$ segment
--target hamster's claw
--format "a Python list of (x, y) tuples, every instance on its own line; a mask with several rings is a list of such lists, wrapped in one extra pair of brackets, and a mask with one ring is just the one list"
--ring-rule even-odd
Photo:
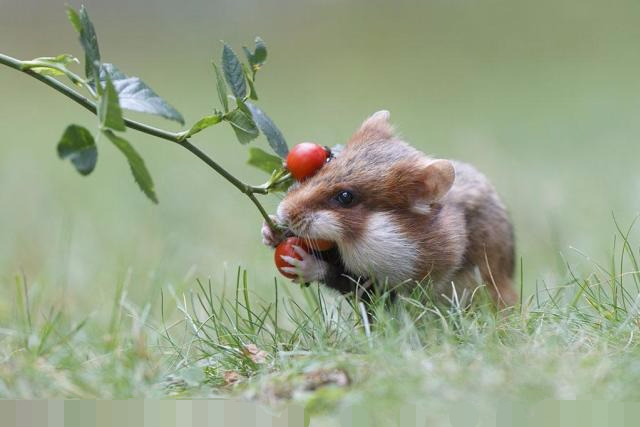
[(302, 283), (322, 280), (325, 277), (327, 270), (326, 262), (317, 258), (300, 247), (293, 244), (293, 248), (297, 255), (298, 255), (302, 258), (300, 259), (282, 254), (281, 259), (291, 265), (291, 267), (282, 267), (281, 270), (286, 273), (298, 275), (293, 281), (296, 283)]
[(293, 250), (303, 259), (309, 255), (306, 251), (299, 246), (295, 245), (292, 245)]

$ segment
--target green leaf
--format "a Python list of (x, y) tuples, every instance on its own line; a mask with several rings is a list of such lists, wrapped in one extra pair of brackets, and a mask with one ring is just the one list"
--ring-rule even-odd
[(271, 177), (267, 183), (269, 193), (278, 192), (286, 192), (289, 188), (295, 182), (289, 173), (287, 178), (288, 170), (284, 169), (274, 171)]
[(79, 14), (83, 29), (81, 33), (81, 43), (84, 49), (86, 57), (85, 72), (87, 78), (92, 78), (97, 79), (98, 75), (98, 70), (101, 59), (97, 37), (94, 26), (90, 19), (87, 11), (85, 7), (81, 5)]
[(98, 116), (100, 123), (102, 129), (112, 129), (118, 131), (125, 131), (126, 127), (124, 121), (118, 95), (114, 86), (108, 74), (104, 83), (104, 89), (100, 98), (100, 102), (98, 106)]
[(237, 138), (241, 144), (247, 144), (259, 135), (259, 131), (251, 117), (251, 115), (244, 111), (239, 106), (238, 108), (226, 114), (223, 118), (231, 124), (233, 129), (236, 134)]
[(226, 80), (232, 92), (236, 98), (243, 99), (246, 95), (246, 84), (244, 75), (240, 61), (230, 46), (225, 43), (223, 48), (222, 63), (223, 72)]
[(249, 150), (249, 155), (248, 164), (249, 164), (269, 174), (271, 174), (275, 171), (283, 168), (283, 162), (281, 158), (270, 154), (259, 148), (251, 147)]
[(255, 49), (253, 59), (254, 64), (262, 64), (266, 62), (267, 56), (267, 47), (265, 42), (258, 36), (255, 40)]
[(276, 126), (273, 122), (263, 111), (253, 104), (247, 101), (246, 105), (251, 112), (253, 119), (258, 126), (260, 130), (265, 136), (270, 146), (276, 154), (285, 159), (289, 151), (288, 146), (286, 141), (280, 130)]
[[(39, 57), (27, 62), (29, 64), (41, 63), (44, 66), (49, 66), (64, 67), (67, 65), (74, 63), (79, 64), (80, 62), (77, 58), (72, 55), (68, 54), (62, 54), (54, 57)], [(34, 71), (38, 67), (35, 65), (28, 68)]]
[[(26, 61), (23, 65), (23, 69), (28, 69), (41, 75), (60, 76), (68, 75), (69, 71), (66, 66), (73, 63), (79, 64), (79, 60), (70, 54), (64, 54), (53, 57), (39, 57), (30, 61)], [(73, 84), (78, 84), (79, 82), (72, 79)]]
[(255, 49), (253, 52), (246, 47), (242, 47), (251, 67), (254, 75), (261, 67), (265, 62), (267, 58), (267, 48), (265, 43), (260, 37), (256, 37), (255, 42)]
[(246, 104), (246, 102), (241, 99), (236, 99), (236, 104), (238, 109), (239, 109), (243, 112), (253, 121), (251, 111)]
[(249, 98), (253, 100), (258, 100), (258, 96), (254, 85), (253, 76), (245, 64), (242, 64), (243, 70), (245, 74), (247, 83), (248, 83), (249, 87)]
[(61, 71), (57, 68), (50, 67), (44, 66), (39, 66), (37, 67), (33, 67), (29, 68), (29, 70), (41, 75), (52, 76), (63, 76), (66, 74), (62, 71)]
[(69, 159), (80, 174), (85, 176), (89, 174), (94, 170), (97, 160), (97, 150), (93, 136), (86, 128), (78, 125), (69, 125), (66, 129), (57, 145), (57, 152), (59, 157), (64, 160)]
[(143, 159), (131, 145), (128, 141), (109, 130), (102, 131), (107, 137), (125, 156), (128, 162), (134, 178), (139, 187), (150, 200), (157, 204), (158, 200), (154, 188), (154, 184), (150, 174), (146, 167)]
[(67, 14), (72, 25), (79, 34), (81, 44), (85, 53), (85, 74), (88, 79), (96, 79), (98, 75), (99, 66), (101, 58), (95, 29), (84, 6), (81, 6), (78, 14), (72, 7), (67, 7)]
[(103, 82), (109, 75), (118, 94), (120, 102), (120, 106), (124, 109), (155, 115), (184, 124), (184, 118), (178, 111), (163, 99), (145, 83), (139, 77), (129, 77), (122, 72), (113, 64), (106, 63), (101, 66), (100, 78)]
[(285, 168), (281, 166), (279, 169), (273, 170), (269, 179), (266, 183), (261, 186), (267, 189), (268, 193), (281, 192), (286, 192), (289, 188), (294, 182), (293, 178), (289, 172)]
[(193, 125), (191, 127), (185, 134), (185, 138), (191, 137), (193, 135), (209, 127), (217, 124), (222, 121), (224, 115), (220, 114), (213, 114), (215, 115), (206, 116), (202, 118)]
[(76, 31), (76, 32), (81, 33), (83, 28), (80, 18), (77, 12), (71, 6), (67, 6), (67, 15), (69, 20)]
[(220, 101), (226, 114), (229, 110), (229, 105), (227, 88), (222, 75), (220, 71), (215, 62), (212, 62), (213, 67), (216, 75), (216, 81), (217, 91)]

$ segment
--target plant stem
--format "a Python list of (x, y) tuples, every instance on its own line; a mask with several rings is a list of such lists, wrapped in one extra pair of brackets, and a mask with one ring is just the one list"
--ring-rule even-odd
[[(181, 132), (171, 132), (125, 118), (124, 121), (126, 126), (137, 131), (176, 143), (189, 151), (205, 163), (239, 190), (248, 196), (258, 209), (265, 221), (271, 229), (277, 232), (278, 229), (253, 193), (266, 194), (268, 191), (264, 188), (257, 186), (251, 186), (239, 180), (197, 147), (189, 142)], [(0, 53), (0, 64), (4, 65), (24, 73), (42, 82), (71, 99), (95, 115), (98, 111), (95, 103), (86, 97), (55, 79), (51, 77), (39, 74), (25, 67), (24, 62), (12, 57)]]

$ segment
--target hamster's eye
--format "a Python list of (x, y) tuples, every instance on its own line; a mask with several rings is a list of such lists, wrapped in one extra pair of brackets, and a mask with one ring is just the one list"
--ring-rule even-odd
[(335, 198), (339, 204), (343, 207), (348, 207), (353, 203), (354, 199), (354, 198), (353, 194), (349, 191), (343, 190), (338, 193)]

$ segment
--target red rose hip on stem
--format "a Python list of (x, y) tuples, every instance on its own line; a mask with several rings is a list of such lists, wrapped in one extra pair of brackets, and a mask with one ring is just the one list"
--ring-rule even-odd
[(300, 259), (301, 259), (300, 255), (294, 250), (293, 246), (297, 246), (306, 251), (314, 250), (323, 251), (330, 249), (334, 246), (334, 242), (326, 240), (304, 239), (297, 237), (289, 237), (280, 243), (275, 250), (274, 259), (276, 266), (281, 274), (289, 278), (296, 278), (298, 275), (286, 272), (281, 269), (284, 267), (294, 267), (282, 259), (282, 255)]
[(328, 157), (328, 153), (325, 148), (317, 144), (309, 142), (304, 142), (294, 146), (289, 153), (286, 159), (286, 166), (296, 180), (301, 181), (315, 174), (325, 163)]
[(282, 270), (283, 267), (294, 267), (282, 259), (282, 256), (287, 256), (292, 257), (298, 259), (302, 259), (294, 249), (293, 246), (298, 246), (306, 250), (306, 247), (302, 239), (295, 237), (289, 237), (283, 241), (277, 246), (275, 250), (274, 259), (276, 266), (281, 274), (289, 278), (295, 278), (298, 276), (295, 274), (289, 273)]
[(333, 241), (321, 239), (304, 239), (305, 249), (308, 248), (313, 250), (322, 252), (331, 249), (335, 244)]

